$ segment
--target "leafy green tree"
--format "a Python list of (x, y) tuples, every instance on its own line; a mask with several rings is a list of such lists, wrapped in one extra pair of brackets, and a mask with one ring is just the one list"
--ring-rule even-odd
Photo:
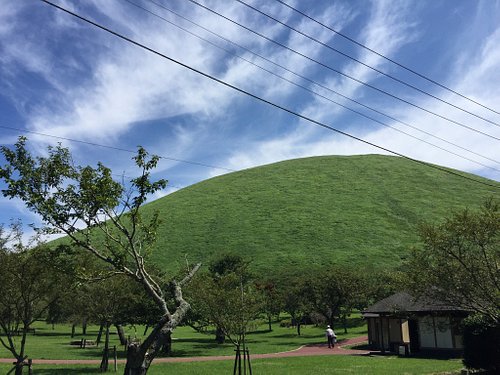
[(110, 267), (109, 272), (127, 276), (131, 282), (139, 283), (161, 311), (148, 337), (141, 343), (129, 343), (125, 371), (127, 375), (145, 374), (152, 362), (175, 327), (180, 324), (190, 306), (183, 297), (182, 288), (198, 270), (199, 264), (189, 270), (180, 281), (172, 280), (171, 285), (175, 303), (169, 306), (162, 281), (150, 266), (150, 261), (153, 245), (156, 241), (159, 222), (158, 212), (147, 219), (141, 215), (141, 207), (149, 196), (167, 185), (165, 180), (152, 182), (150, 178), (151, 172), (157, 165), (159, 157), (150, 155), (140, 146), (134, 160), (141, 172), (139, 177), (132, 179), (130, 190), (113, 180), (110, 169), (99, 163), (96, 168), (75, 166), (68, 150), (60, 145), (48, 148), (46, 157), (35, 157), (27, 150), (25, 137), (21, 137), (13, 149), (6, 147), (0, 148), (7, 162), (0, 170), (0, 178), (4, 180), (8, 187), (2, 191), (5, 197), (22, 199), (28, 209), (40, 215), (45, 224), (42, 233), (62, 233), (75, 249), (89, 253)]
[(15, 225), (8, 230), (0, 225), (0, 332), (0, 343), (15, 357), (15, 375), (23, 374), (23, 367), (28, 357), (26, 353), (26, 342), (33, 322), (43, 317), (51, 305), (58, 299), (60, 286), (63, 280), (62, 276), (49, 267), (41, 249), (36, 247), (32, 249), (23, 244), (21, 238), (22, 234), (19, 225)]
[(232, 343), (237, 346), (241, 345), (251, 323), (258, 317), (260, 310), (260, 301), (259, 296), (252, 284), (243, 285), (240, 278), (235, 273), (230, 273), (214, 279), (206, 274), (197, 279), (193, 286), (199, 285), (194, 294), (193, 309), (200, 312), (204, 316), (208, 323), (214, 326)]
[(325, 318), (329, 325), (333, 327), (336, 319), (339, 318), (344, 322), (344, 329), (346, 330), (345, 324), (347, 317), (351, 314), (352, 310), (361, 304), (365, 296), (366, 287), (364, 283), (364, 279), (360, 274), (359, 270), (355, 270), (348, 267), (336, 265), (326, 267), (322, 267), (311, 274), (309, 283), (312, 288), (312, 292), (308, 297), (311, 301), (313, 310), (319, 313)]
[(243, 257), (237, 254), (227, 253), (222, 253), (214, 258), (208, 265), (208, 269), (211, 276), (216, 279), (223, 276), (230, 274), (234, 274), (238, 276), (243, 283), (246, 284), (252, 279), (252, 275), (249, 269), (250, 262), (246, 261)]
[(212, 325), (216, 327), (216, 339), (218, 343), (222, 343), (224, 338), (228, 338), (234, 345), (239, 346), (242, 342), (250, 324), (258, 315), (261, 309), (261, 298), (251, 280), (251, 276), (248, 270), (248, 262), (238, 255), (224, 254), (210, 263), (209, 272), (199, 276), (192, 285), (193, 309), (198, 317), (202, 318), (200, 323), (205, 327)]
[[(66, 300), (66, 303), (72, 303), (65, 308), (70, 310), (73, 317), (90, 322), (99, 324), (101, 327), (97, 341), (100, 341), (101, 334), (104, 334), (104, 342), (103, 355), (100, 367), (101, 372), (108, 371), (110, 347), (109, 346), (110, 330), (112, 326), (116, 327), (122, 345), (126, 345), (126, 339), (123, 332), (123, 325), (128, 324), (143, 323), (145, 319), (141, 314), (143, 306), (146, 305), (155, 312), (157, 317), (160, 312), (156, 306), (148, 301), (143, 290), (136, 284), (128, 284), (128, 279), (123, 275), (118, 275), (102, 280), (90, 282), (81, 283), (71, 296), (71, 300)], [(122, 287), (128, 285), (127, 288)]]
[(410, 286), (417, 294), (430, 296), (454, 306), (458, 306), (483, 315), (495, 322), (500, 322), (500, 210), (497, 202), (489, 199), (480, 210), (465, 209), (452, 215), (443, 222), (438, 224), (424, 224), (420, 229), (420, 236), (423, 246), (414, 250), (411, 257), (409, 267), (409, 276)]
[(273, 317), (278, 317), (283, 308), (283, 299), (277, 282), (270, 278), (262, 280), (257, 280), (255, 284), (257, 290), (261, 296), (262, 304), (262, 312), (266, 315), (268, 322), (269, 331), (272, 331), (272, 321)]
[(304, 273), (287, 273), (280, 275), (279, 286), (281, 293), (283, 310), (292, 316), (292, 325), (295, 325), (297, 330), (297, 335), (301, 336), (301, 325), (304, 319), (313, 309), (310, 296), (312, 295), (313, 289), (309, 281), (310, 281)]

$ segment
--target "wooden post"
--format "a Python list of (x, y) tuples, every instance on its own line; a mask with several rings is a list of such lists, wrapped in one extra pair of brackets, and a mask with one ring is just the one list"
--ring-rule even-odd
[(114, 360), (114, 372), (117, 372), (117, 353), (116, 346), (117, 345), (113, 346)]
[(245, 347), (244, 346), (243, 353), (243, 371), (244, 375), (246, 375), (247, 371), (246, 370), (246, 351), (247, 351)]
[(252, 375), (252, 371), (250, 358), (249, 349), (246, 350), (247, 354), (248, 366), (249, 370), (249, 374)]
[(235, 350), (236, 353), (235, 358), (234, 366), (233, 371), (233, 375), (235, 375), (237, 374), (236, 370), (238, 365), (239, 359), (239, 346), (237, 346), (237, 348)]
[(80, 342), (80, 348), (83, 348), (84, 343), (84, 339), (82, 338)]

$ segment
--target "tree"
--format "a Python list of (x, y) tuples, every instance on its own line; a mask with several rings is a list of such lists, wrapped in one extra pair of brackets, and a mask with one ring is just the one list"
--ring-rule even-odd
[(268, 322), (269, 331), (272, 331), (272, 317), (278, 317), (283, 307), (282, 298), (279, 288), (276, 281), (270, 278), (263, 280), (258, 280), (255, 285), (257, 290), (261, 296), (262, 302), (262, 312), (266, 315)]
[(224, 343), (223, 339), (227, 337), (234, 345), (239, 346), (243, 341), (249, 325), (258, 315), (261, 308), (260, 297), (251, 281), (248, 264), (243, 258), (237, 255), (224, 254), (210, 263), (208, 274), (199, 275), (192, 286), (193, 308), (198, 317), (202, 317), (202, 326), (212, 325), (216, 327), (216, 339), (217, 343)]
[(487, 374), (498, 374), (500, 371), (500, 324), (483, 315), (477, 314), (473, 314), (462, 321), (463, 341), (464, 346), (463, 357), (463, 363), (467, 368), (480, 369), (486, 370)]
[[(60, 286), (62, 282), (62, 276), (49, 267), (40, 248), (31, 249), (22, 243), (20, 226), (16, 224), (9, 231), (0, 225), (0, 332), (4, 335), (0, 337), (0, 343), (15, 357), (15, 375), (23, 374), (23, 367), (28, 357), (26, 353), (26, 344), (31, 325), (45, 314), (51, 305), (58, 299)], [(20, 336), (19, 342), (14, 338)]]
[(483, 315), (495, 322), (500, 323), (500, 213), (499, 204), (492, 200), (488, 200), (480, 210), (473, 211), (468, 209), (453, 214), (442, 223), (438, 224), (423, 224), (420, 229), (420, 236), (423, 246), (413, 250), (410, 260), (409, 269), (410, 288), (419, 295), (425, 295), (430, 296), (454, 306), (458, 306)]
[[(102, 373), (108, 371), (110, 349), (109, 348), (109, 343), (110, 327), (115, 326), (122, 345), (127, 344), (122, 325), (127, 324), (143, 323), (145, 318), (141, 316), (142, 312), (142, 306), (147, 305), (157, 316), (160, 312), (156, 306), (149, 303), (145, 296), (144, 290), (140, 288), (136, 283), (128, 285), (125, 275), (117, 275), (112, 277), (91, 282), (81, 283), (71, 296), (71, 305), (70, 309), (72, 316), (80, 320), (87, 321), (99, 324), (101, 328), (96, 342), (100, 342), (101, 335), (104, 334), (104, 343), (103, 354), (100, 369)], [(122, 287), (127, 284), (126, 288)]]
[(478, 210), (465, 209), (453, 214), (443, 222), (438, 224), (423, 224), (420, 229), (420, 235), (423, 246), (412, 251), (409, 263), (409, 287), (418, 295), (427, 296), (471, 312), (471, 316), (464, 320), (462, 327), (464, 335), (464, 364), (470, 368), (483, 368), (497, 374), (499, 368), (498, 351), (500, 344), (500, 208), (496, 201), (490, 199)]
[(126, 275), (132, 282), (139, 283), (161, 311), (153, 328), (147, 338), (141, 343), (130, 343), (127, 350), (127, 360), (125, 371), (126, 375), (146, 374), (150, 365), (173, 330), (182, 320), (190, 306), (183, 297), (182, 288), (193, 276), (199, 268), (199, 264), (188, 270), (181, 280), (171, 282), (175, 304), (169, 306), (161, 280), (150, 267), (152, 247), (156, 240), (159, 221), (158, 212), (146, 219), (141, 213), (141, 207), (146, 201), (147, 197), (166, 186), (166, 180), (152, 182), (150, 178), (151, 172), (157, 165), (159, 157), (150, 155), (140, 146), (134, 160), (141, 172), (140, 176), (130, 181), (131, 188), (127, 189), (121, 184), (113, 180), (111, 170), (99, 162), (96, 168), (75, 166), (68, 150), (60, 145), (47, 148), (47, 157), (35, 157), (26, 149), (26, 138), (20, 137), (14, 148), (0, 148), (8, 164), (0, 168), (0, 178), (6, 182), (7, 188), (2, 191), (5, 197), (21, 199), (30, 210), (40, 215), (45, 225), (41, 233), (63, 233), (74, 248), (91, 254), (109, 266), (109, 273)]
[(310, 283), (306, 275), (297, 273), (297, 274), (281, 274), (279, 285), (281, 292), (283, 307), (284, 311), (290, 314), (292, 321), (292, 325), (295, 325), (297, 330), (297, 335), (301, 336), (301, 324), (304, 319), (312, 310), (311, 300), (310, 297), (313, 291)]
[(334, 327), (335, 319), (340, 317), (344, 324), (344, 329), (346, 332), (346, 321), (353, 309), (360, 305), (365, 297), (365, 289), (364, 280), (359, 270), (354, 270), (344, 266), (332, 265), (333, 266), (324, 267), (311, 274), (309, 282), (312, 287), (312, 292), (308, 297), (311, 301), (312, 306), (315, 311), (323, 316), (331, 327)]

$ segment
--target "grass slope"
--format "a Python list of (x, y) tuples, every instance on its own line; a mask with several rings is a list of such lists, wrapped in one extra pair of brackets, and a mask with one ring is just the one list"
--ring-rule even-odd
[[(377, 155), (358, 156), (336, 156), (307, 158), (287, 161), (229, 174), (204, 181), (146, 205), (145, 212), (160, 210), (163, 222), (155, 256), (160, 265), (172, 270), (182, 266), (186, 254), (190, 261), (205, 261), (219, 252), (235, 252), (250, 258), (255, 269), (269, 272), (277, 265), (285, 267), (315, 263), (320, 264), (333, 262), (388, 267), (397, 265), (417, 241), (416, 228), (421, 221), (436, 221), (463, 207), (479, 207), (489, 196), (498, 195), (498, 190), (438, 171), (401, 158)], [(473, 176), (477, 179), (495, 184), (495, 182)]]

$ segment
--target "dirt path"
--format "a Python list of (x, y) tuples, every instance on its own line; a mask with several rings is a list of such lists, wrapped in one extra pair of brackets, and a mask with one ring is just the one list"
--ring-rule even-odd
[[(333, 349), (329, 349), (326, 344), (315, 344), (305, 345), (297, 349), (285, 352), (260, 354), (251, 354), (251, 359), (276, 358), (306, 356), (337, 355), (361, 355), (368, 354), (370, 351), (362, 350), (355, 350), (344, 347), (357, 344), (368, 341), (366, 336), (343, 340)], [(225, 360), (234, 360), (234, 356), (205, 356), (203, 357), (178, 357), (156, 358), (153, 363), (182, 362), (218, 361)], [(100, 364), (101, 359), (85, 360), (78, 359), (74, 360), (40, 359), (33, 359), (33, 364), (57, 364), (61, 365), (74, 364)], [(0, 363), (12, 363), (14, 359), (0, 359)], [(118, 363), (125, 363), (125, 359), (120, 359)]]

